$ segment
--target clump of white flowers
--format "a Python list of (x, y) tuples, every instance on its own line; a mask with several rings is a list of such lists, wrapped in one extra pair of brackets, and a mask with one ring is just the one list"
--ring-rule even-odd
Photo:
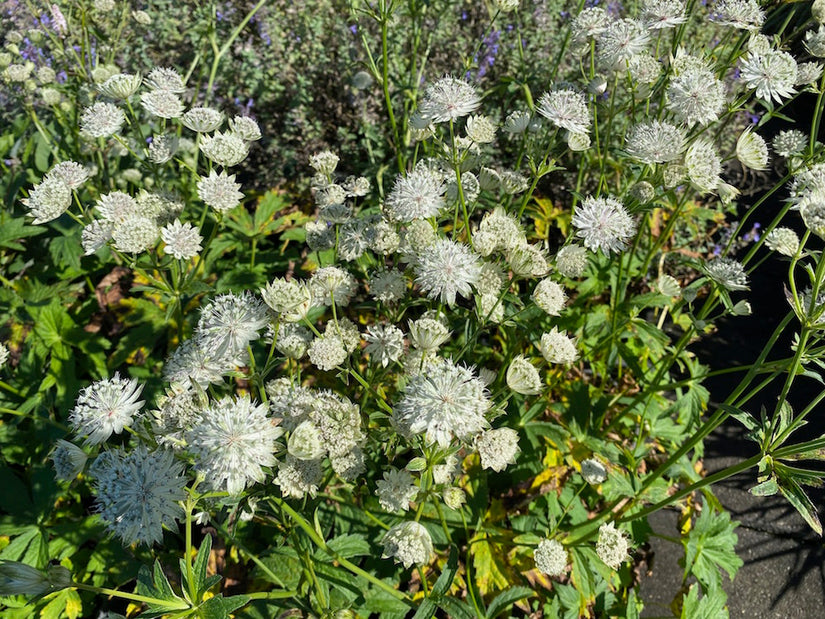
[(563, 574), (569, 562), (568, 554), (561, 543), (558, 540), (542, 539), (534, 551), (533, 555), (537, 569), (550, 576), (559, 576)]
[(518, 443), (518, 434), (515, 430), (508, 428), (499, 428), (486, 431), (476, 438), (475, 445), (480, 456), (482, 467), (491, 469), (497, 472), (504, 470), (508, 465), (514, 463), (519, 450)]
[(414, 564), (423, 565), (429, 564), (433, 554), (433, 545), (431, 536), (425, 527), (416, 521), (408, 521), (392, 526), (383, 538), (384, 553), (382, 557), (387, 558), (391, 557), (398, 563), (402, 563), (406, 569)]
[(600, 526), (599, 530), (599, 534), (596, 546), (596, 551), (600, 559), (609, 566), (614, 569), (618, 569), (625, 560), (629, 558), (628, 551), (629, 547), (629, 543), (622, 531), (616, 529), (615, 524), (611, 522)]

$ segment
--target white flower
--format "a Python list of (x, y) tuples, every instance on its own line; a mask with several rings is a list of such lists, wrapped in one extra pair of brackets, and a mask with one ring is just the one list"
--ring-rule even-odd
[(578, 245), (568, 245), (559, 250), (556, 256), (556, 268), (561, 275), (571, 278), (576, 278), (581, 276), (586, 268), (588, 259), (588, 253), (586, 249)]
[(196, 331), (196, 335), (201, 346), (208, 350), (217, 357), (236, 355), (244, 351), (250, 342), (260, 337), (259, 333), (267, 324), (269, 320), (265, 304), (251, 293), (246, 291), (238, 295), (230, 293), (217, 296), (202, 310)]
[(569, 364), (574, 362), (579, 357), (574, 342), (568, 337), (564, 331), (559, 332), (555, 326), (550, 332), (542, 335), (539, 347), (541, 353), (549, 363), (560, 364)]
[(755, 170), (763, 170), (767, 168), (768, 160), (768, 149), (764, 139), (749, 128), (740, 135), (736, 145), (736, 155), (738, 160), (746, 167)]
[(112, 433), (119, 434), (124, 428), (130, 425), (145, 403), (139, 400), (143, 387), (134, 379), (122, 379), (117, 372), (114, 377), (95, 382), (90, 386), (81, 390), (74, 408), (69, 417), (69, 422), (76, 434), (87, 435), (85, 445), (96, 445), (105, 442)]
[(382, 555), (384, 558), (393, 557), (395, 562), (403, 564), (406, 569), (414, 564), (425, 565), (433, 558), (433, 546), (431, 536), (425, 527), (414, 521), (408, 521), (393, 526), (385, 535), (383, 541), (384, 550)]
[(374, 363), (380, 363), (384, 368), (391, 362), (397, 361), (404, 352), (404, 339), (403, 332), (393, 325), (369, 325), (364, 338), (368, 342), (364, 352), (370, 355), (370, 360)]
[(685, 3), (681, 0), (645, 0), (642, 7), (641, 20), (646, 24), (648, 28), (655, 30), (673, 28), (683, 23), (688, 19), (685, 16)]
[(228, 396), (209, 405), (202, 413), (199, 420), (186, 434), (188, 448), (195, 458), (195, 468), (204, 475), (206, 486), (216, 491), (225, 491), (235, 497), (253, 482), (263, 482), (265, 476), (264, 467), (272, 467), (276, 462), (275, 453), (275, 441), (282, 435), (282, 429), (267, 417), (267, 405), (253, 403), (247, 394), (235, 400)]
[(740, 73), (740, 79), (748, 89), (755, 90), (757, 97), (767, 100), (775, 100), (779, 102), (792, 96), (796, 91), (794, 87), (796, 83), (798, 70), (796, 62), (790, 54), (776, 50), (770, 50), (761, 55), (750, 51), (746, 58), (741, 62)]
[(162, 542), (164, 526), (171, 528), (176, 526), (176, 520), (182, 518), (184, 513), (179, 503), (186, 498), (185, 486), (188, 480), (184, 475), (184, 464), (176, 461), (171, 451), (158, 450), (151, 453), (142, 445), (130, 453), (126, 453), (120, 448), (102, 452), (92, 465), (90, 473), (96, 480), (97, 507), (101, 518), (110, 530), (126, 544), (141, 543), (149, 545)]
[(151, 70), (145, 79), (146, 84), (150, 89), (175, 93), (183, 93), (186, 89), (183, 79), (175, 69), (158, 67)]
[(391, 192), (387, 197), (385, 204), (387, 215), (392, 220), (402, 222), (408, 222), (418, 219), (424, 219), (437, 216), (445, 205), (444, 193), (445, 188), (439, 175), (424, 166), (418, 166), (406, 176), (398, 176)]
[(481, 273), (480, 259), (468, 247), (445, 239), (438, 239), (430, 246), (422, 250), (414, 267), (417, 282), (425, 294), (432, 299), (437, 299), (448, 305), (454, 305), (457, 293), (466, 298), (472, 294), (472, 286), (477, 283)]
[(517, 356), (512, 361), (506, 373), (506, 380), (508, 387), (517, 393), (525, 395), (534, 395), (540, 393), (543, 388), (543, 384), (536, 368), (523, 356)]
[(376, 482), (377, 489), (376, 493), (383, 509), (389, 512), (406, 511), (409, 509), (409, 503), (414, 500), (418, 492), (419, 488), (413, 484), (413, 477), (406, 471), (393, 468), (383, 473), (384, 479)]
[(369, 281), (369, 291), (371, 296), (380, 302), (386, 304), (394, 304), (405, 296), (407, 289), (407, 280), (403, 273), (397, 270), (392, 269), (388, 270), (384, 270), (373, 273)]
[(95, 220), (84, 227), (81, 236), (81, 243), (84, 249), (85, 255), (91, 255), (106, 244), (112, 237), (114, 227), (111, 223), (99, 220)]
[(207, 107), (193, 107), (182, 115), (181, 120), (184, 126), (195, 132), (205, 133), (217, 130), (223, 122), (224, 118), (223, 113), (218, 110)]
[(766, 236), (765, 243), (770, 249), (788, 257), (792, 257), (797, 253), (799, 246), (799, 238), (792, 229), (784, 227), (777, 227)]
[(705, 264), (705, 271), (710, 278), (726, 289), (731, 291), (748, 290), (748, 277), (742, 264), (732, 259), (724, 257), (719, 257)]
[(293, 321), (301, 318), (295, 314), (305, 314), (309, 307), (312, 297), (309, 287), (305, 284), (294, 279), (288, 281), (282, 278), (276, 278), (260, 290), (261, 297), (270, 309), (281, 316), (285, 320)]
[(261, 137), (261, 133), (259, 125), (253, 118), (246, 116), (236, 116), (228, 122), (232, 132), (246, 141), (258, 141)]
[(483, 115), (475, 115), (468, 118), (466, 124), (465, 131), (468, 139), (478, 144), (490, 143), (495, 140), (496, 127), (492, 120), (488, 117)]
[(90, 176), (90, 171), (79, 163), (72, 161), (65, 161), (55, 165), (48, 173), (47, 177), (59, 179), (64, 182), (69, 189), (76, 190), (82, 186)]
[(518, 441), (518, 434), (515, 430), (508, 428), (500, 428), (486, 431), (476, 438), (475, 446), (480, 456), (482, 468), (491, 469), (497, 472), (504, 470), (510, 464), (515, 463), (516, 457), (519, 452)]
[(315, 496), (323, 475), (322, 460), (300, 460), (291, 455), (287, 455), (285, 459), (279, 463), (278, 472), (275, 478), (275, 483), (279, 485), (283, 496), (301, 499), (308, 495)]
[(393, 409), (393, 418), (401, 434), (407, 437), (424, 433), (428, 443), (438, 442), (440, 446), (447, 447), (453, 438), (464, 439), (476, 435), (488, 425), (484, 416), (491, 406), (484, 383), (467, 367), (457, 366), (446, 360), (440, 360), (427, 367), (426, 371), (412, 377), (406, 385), (403, 397)]
[(148, 147), (149, 158), (153, 163), (162, 164), (170, 161), (177, 151), (179, 143), (179, 141), (176, 135), (168, 134), (170, 135), (154, 135)]
[(96, 102), (92, 106), (85, 108), (81, 116), (80, 123), (82, 132), (87, 135), (94, 138), (107, 137), (119, 131), (126, 120), (124, 113), (118, 107), (113, 104), (105, 102)]
[(481, 100), (474, 87), (466, 81), (448, 76), (428, 86), (425, 91), (418, 110), (420, 117), (428, 123), (437, 123), (453, 121), (472, 113), (480, 106)]
[(679, 157), (684, 149), (685, 136), (683, 131), (675, 126), (665, 122), (653, 121), (636, 124), (632, 127), (626, 136), (625, 149), (631, 157), (647, 164), (672, 162)]
[(795, 154), (802, 152), (808, 144), (808, 136), (799, 130), (791, 129), (781, 131), (774, 137), (772, 145), (776, 154), (782, 157), (789, 157)]
[(39, 224), (54, 220), (59, 217), (71, 206), (72, 192), (68, 185), (60, 177), (47, 175), (39, 184), (34, 186), (27, 197), (20, 201), (27, 207), (34, 218), (33, 224)]
[(594, 251), (599, 250), (608, 255), (612, 252), (619, 253), (625, 249), (628, 241), (635, 232), (636, 228), (634, 221), (619, 201), (612, 197), (602, 198), (587, 197), (582, 204), (577, 207), (572, 219), (572, 224), (577, 230), (576, 235), (583, 240), (585, 246)]
[(725, 105), (725, 88), (723, 83), (715, 77), (712, 71), (704, 67), (696, 67), (684, 71), (671, 79), (667, 92), (667, 108), (673, 112), (677, 119), (689, 126), (696, 124), (706, 125), (718, 119), (719, 115)]
[(626, 67), (631, 59), (645, 50), (650, 39), (650, 32), (641, 22), (630, 19), (616, 19), (608, 22), (607, 26), (597, 39), (597, 48), (598, 60), (600, 64), (610, 69), (620, 69)]
[(348, 354), (340, 338), (332, 335), (330, 336), (325, 336), (314, 339), (310, 345), (307, 352), (311, 363), (320, 369), (325, 371), (329, 371), (342, 364), (347, 358)]
[(10, 351), (6, 345), (0, 342), (0, 368), (2, 368), (6, 363), (10, 355)]
[(334, 303), (339, 307), (347, 305), (357, 290), (357, 281), (350, 273), (338, 267), (332, 266), (316, 269), (309, 281), (309, 289), (312, 295), (312, 302), (314, 306), (330, 306)]
[(223, 374), (231, 370), (234, 365), (231, 360), (225, 357), (215, 356), (198, 342), (197, 337), (185, 341), (172, 352), (166, 360), (163, 369), (163, 377), (166, 382), (187, 384), (192, 380), (205, 389), (211, 384), (222, 383)]
[(88, 457), (86, 453), (79, 447), (70, 442), (61, 439), (57, 441), (56, 446), (51, 455), (57, 478), (64, 481), (73, 481), (84, 468)]
[(140, 74), (127, 74), (119, 73), (111, 76), (102, 83), (97, 86), (98, 90), (102, 93), (114, 99), (127, 99), (137, 92), (142, 82), (142, 78)]
[(544, 539), (539, 542), (534, 552), (534, 559), (538, 570), (550, 576), (558, 576), (564, 573), (569, 561), (568, 554), (561, 543), (556, 540)]
[(153, 90), (141, 95), (141, 102), (145, 110), (151, 114), (160, 118), (169, 119), (178, 118), (183, 114), (184, 106), (182, 102), (178, 96), (171, 92), (163, 90)]
[(437, 351), (440, 346), (448, 339), (450, 334), (446, 326), (438, 320), (426, 317), (423, 317), (411, 323), (409, 329), (411, 342), (414, 347), (425, 352), (431, 353)]
[(201, 249), (201, 242), (203, 239), (198, 230), (190, 223), (182, 224), (178, 218), (173, 222), (168, 224), (161, 229), (161, 237), (165, 245), (164, 252), (172, 255), (178, 259), (188, 260), (196, 256)]
[(309, 162), (311, 167), (312, 167), (319, 173), (329, 177), (335, 170), (339, 161), (339, 157), (331, 151), (325, 150), (311, 156)]
[(603, 464), (597, 460), (593, 459), (587, 459), (581, 462), (581, 474), (587, 483), (596, 485), (604, 482), (607, 478), (607, 470)]
[(536, 111), (557, 126), (577, 134), (587, 134), (590, 128), (591, 118), (590, 112), (583, 94), (568, 88), (560, 88), (543, 94), (539, 100)]
[(712, 141), (707, 138), (699, 137), (689, 146), (685, 156), (685, 164), (689, 178), (696, 188), (703, 192), (711, 191), (717, 188), (721, 182), (720, 176), (722, 169), (721, 160)]
[(625, 560), (629, 558), (628, 553), (629, 546), (627, 538), (623, 534), (623, 533), (615, 528), (615, 524), (611, 522), (608, 524), (603, 524), (599, 529), (599, 535), (596, 547), (596, 552), (600, 559), (613, 569), (618, 569)]
[(244, 197), (240, 191), (241, 185), (235, 182), (235, 175), (227, 175), (225, 171), (218, 173), (213, 169), (208, 177), (200, 179), (197, 184), (198, 192), (198, 196), (209, 206), (221, 212), (227, 211), (237, 206)]
[(533, 302), (550, 316), (558, 316), (563, 308), (567, 298), (563, 288), (557, 283), (546, 277), (537, 284), (532, 295)]
[(747, 30), (758, 31), (761, 27), (765, 19), (765, 14), (756, 0), (720, 0), (715, 3), (711, 15), (711, 19), (716, 22), (725, 25)]
[(202, 136), (200, 144), (200, 150), (207, 158), (224, 167), (230, 167), (236, 165), (245, 159), (248, 154), (249, 150), (248, 144), (240, 137), (233, 133), (227, 133), (217, 132), (211, 136)]
[(300, 460), (316, 460), (322, 457), (326, 452), (321, 433), (310, 420), (306, 420), (299, 424), (290, 434), (287, 445), (288, 453)]

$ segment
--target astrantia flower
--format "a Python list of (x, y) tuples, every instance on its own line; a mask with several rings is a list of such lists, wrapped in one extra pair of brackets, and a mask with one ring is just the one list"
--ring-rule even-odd
[(275, 348), (288, 358), (299, 359), (305, 355), (313, 337), (310, 331), (304, 327), (289, 322), (280, 324), (275, 342)]
[(280, 486), (282, 495), (286, 497), (301, 499), (307, 495), (314, 496), (317, 491), (318, 485), (322, 481), (323, 469), (321, 460), (301, 460), (291, 455), (287, 455), (285, 459), (279, 463), (278, 472), (274, 480), (276, 484)]
[(667, 91), (667, 108), (673, 112), (677, 119), (689, 126), (696, 124), (706, 125), (716, 120), (724, 107), (725, 99), (725, 88), (723, 83), (715, 77), (712, 71), (703, 67), (683, 71), (672, 78)]
[(645, 0), (642, 6), (641, 21), (645, 23), (651, 30), (673, 28), (686, 21), (685, 12), (685, 3), (681, 0)]
[(593, 459), (587, 459), (581, 462), (581, 472), (583, 477), (587, 483), (596, 485), (604, 482), (607, 478), (607, 470), (603, 464), (597, 460)]
[(488, 117), (483, 115), (475, 115), (468, 118), (466, 123), (465, 132), (468, 139), (478, 144), (492, 143), (495, 139), (496, 126), (492, 120)]
[(364, 352), (370, 355), (370, 360), (374, 363), (380, 363), (384, 368), (390, 363), (398, 360), (404, 352), (404, 339), (403, 332), (393, 325), (369, 325), (364, 338), (368, 342)]
[(532, 295), (533, 300), (543, 311), (552, 316), (558, 316), (563, 308), (567, 298), (563, 288), (557, 283), (548, 278), (540, 281), (536, 286)]
[(235, 182), (235, 175), (227, 175), (225, 171), (218, 173), (213, 169), (208, 177), (200, 179), (197, 184), (198, 192), (198, 196), (209, 206), (220, 212), (225, 212), (237, 206), (244, 197), (240, 191), (241, 185)]
[(741, 62), (740, 71), (740, 79), (748, 89), (754, 90), (757, 97), (767, 100), (775, 100), (779, 102), (792, 96), (796, 91), (794, 87), (797, 79), (797, 64), (793, 57), (788, 53), (776, 50), (771, 50), (763, 54), (748, 53), (747, 57)]
[(140, 74), (128, 74), (118, 73), (110, 77), (97, 87), (100, 92), (114, 99), (127, 99), (137, 92), (142, 82), (142, 78)]
[(629, 239), (635, 232), (635, 223), (619, 201), (612, 197), (602, 198), (587, 197), (577, 208), (573, 216), (572, 223), (577, 230), (576, 235), (583, 240), (585, 246), (594, 251), (601, 249), (603, 253), (620, 252), (624, 250)]
[(105, 221), (95, 220), (84, 227), (81, 236), (81, 242), (85, 255), (91, 255), (104, 246), (111, 239), (114, 228), (113, 224)]
[(768, 149), (764, 139), (749, 128), (740, 135), (736, 145), (736, 155), (738, 160), (746, 167), (755, 170), (763, 170), (767, 168), (768, 158)]
[(625, 148), (630, 156), (646, 164), (672, 162), (680, 156), (684, 148), (685, 137), (683, 131), (675, 126), (664, 122), (653, 121), (634, 125), (626, 136)]
[(151, 545), (162, 541), (164, 525), (170, 528), (176, 527), (176, 520), (184, 516), (184, 511), (178, 503), (186, 498), (185, 486), (188, 480), (184, 475), (184, 464), (176, 461), (171, 451), (158, 450), (151, 453), (142, 445), (128, 454), (119, 448), (104, 452), (93, 463), (91, 473), (96, 480), (97, 507), (101, 518), (108, 528), (126, 544), (141, 543)]
[(28, 197), (20, 200), (27, 207), (34, 218), (33, 224), (39, 224), (54, 220), (64, 213), (71, 206), (72, 196), (72, 191), (62, 179), (55, 176), (46, 176), (40, 184), (34, 186), (30, 192)]
[(116, 373), (112, 378), (101, 380), (81, 390), (74, 408), (69, 417), (69, 422), (76, 435), (86, 435), (85, 445), (96, 445), (105, 442), (113, 433), (118, 434), (126, 427), (130, 425), (143, 406), (145, 401), (139, 400), (143, 387), (134, 379), (123, 379)]
[(825, 26), (820, 25), (818, 30), (810, 30), (806, 33), (804, 45), (808, 52), (814, 56), (822, 58), (825, 57)]
[(6, 345), (0, 342), (0, 369), (6, 364), (10, 355), (10, 351)]
[(705, 264), (704, 269), (708, 276), (724, 288), (732, 291), (747, 290), (748, 277), (742, 264), (732, 259), (724, 257), (719, 257)]
[(438, 215), (445, 205), (444, 195), (445, 187), (441, 180), (440, 176), (424, 166), (417, 166), (414, 170), (405, 176), (399, 176), (385, 202), (386, 213), (391, 220), (402, 222), (409, 222), (416, 219), (426, 219)]
[(240, 137), (233, 133), (227, 133), (217, 132), (210, 136), (203, 136), (201, 140), (200, 147), (201, 152), (210, 160), (224, 167), (230, 167), (236, 165), (245, 159), (248, 154), (248, 144)]
[(118, 251), (136, 254), (148, 250), (155, 245), (160, 234), (160, 230), (155, 221), (137, 214), (126, 216), (122, 222), (115, 224), (112, 235), (115, 247)]
[(411, 342), (414, 347), (420, 350), (431, 353), (437, 351), (440, 346), (449, 339), (450, 332), (444, 324), (438, 320), (426, 317), (423, 317), (410, 323), (409, 329)]
[(183, 79), (175, 69), (169, 68), (156, 68), (151, 70), (145, 79), (146, 84), (150, 89), (158, 91), (165, 91), (178, 94), (183, 93), (186, 89)]
[[(311, 292), (305, 284), (296, 280), (288, 280), (281, 278), (276, 278), (260, 291), (263, 300), (276, 314), (288, 315), (300, 312), (302, 308), (308, 309), (311, 299)], [(286, 320), (293, 320), (293, 317), (281, 316)]]
[(556, 268), (560, 274), (566, 277), (575, 278), (580, 277), (584, 272), (587, 265), (588, 253), (586, 249), (578, 245), (568, 245), (559, 250), (556, 256)]
[(792, 130), (780, 131), (774, 138), (772, 144), (774, 152), (781, 157), (789, 157), (803, 151), (808, 144), (808, 136), (799, 130), (791, 129)]
[(797, 64), (797, 78), (795, 82), (797, 86), (813, 85), (815, 86), (823, 72), (823, 64), (816, 62), (803, 62)]
[(603, 524), (599, 529), (599, 535), (596, 547), (597, 554), (601, 560), (614, 569), (618, 569), (621, 565), (628, 557), (628, 550), (629, 546), (628, 541), (622, 532), (615, 528), (615, 524), (611, 522), (608, 524)]
[(46, 177), (56, 178), (64, 182), (69, 189), (76, 190), (82, 186), (90, 176), (90, 171), (82, 165), (73, 161), (65, 161), (55, 165), (48, 173)]
[(438, 442), (440, 446), (447, 447), (453, 438), (466, 439), (480, 432), (488, 425), (484, 416), (491, 406), (484, 383), (467, 367), (454, 365), (451, 361), (442, 360), (429, 367), (427, 371), (410, 379), (405, 388), (404, 395), (393, 410), (393, 418), (401, 434), (408, 437), (424, 433), (428, 443)]
[(384, 550), (382, 557), (387, 558), (392, 557), (398, 563), (402, 563), (406, 569), (414, 564), (425, 565), (432, 559), (433, 553), (432, 537), (424, 526), (413, 520), (395, 525), (388, 530), (383, 539)]
[(797, 235), (792, 229), (784, 227), (778, 227), (773, 230), (766, 236), (765, 243), (770, 249), (788, 257), (794, 256), (797, 252), (799, 247), (799, 239)]
[(506, 118), (503, 127), (504, 131), (511, 134), (520, 134), (527, 130), (530, 123), (531, 117), (529, 112), (521, 110), (517, 110), (510, 113)]
[(161, 229), (161, 237), (165, 244), (164, 252), (173, 256), (178, 259), (187, 260), (197, 255), (201, 248), (201, 242), (203, 239), (198, 230), (191, 223), (181, 223), (178, 218), (175, 221), (165, 226)]
[(670, 297), (678, 297), (681, 293), (681, 287), (678, 281), (670, 275), (664, 274), (657, 279), (656, 283), (655, 290), (661, 294)]
[(543, 387), (541, 379), (535, 367), (523, 356), (517, 356), (511, 361), (506, 374), (506, 380), (508, 387), (517, 393), (525, 395), (534, 395), (540, 393)]
[(312, 295), (312, 302), (314, 306), (330, 306), (334, 303), (339, 307), (347, 305), (357, 290), (357, 281), (350, 273), (338, 267), (332, 266), (316, 269), (309, 281), (309, 288)]
[(309, 420), (305, 420), (291, 431), (287, 444), (287, 450), (289, 454), (300, 460), (316, 460), (324, 456), (326, 452), (321, 433), (315, 425)]
[(82, 132), (87, 135), (94, 138), (107, 137), (119, 131), (126, 119), (124, 113), (116, 106), (110, 103), (98, 101), (88, 108), (85, 108), (81, 116), (80, 123)]
[(261, 137), (261, 133), (259, 125), (253, 118), (246, 116), (236, 116), (228, 122), (232, 132), (246, 141), (258, 141)]
[(430, 298), (439, 300), (448, 305), (454, 305), (457, 293), (468, 299), (472, 293), (472, 286), (476, 284), (481, 272), (480, 259), (468, 247), (445, 239), (440, 239), (422, 250), (414, 267), (417, 282), (424, 293)]
[(346, 359), (348, 354), (340, 338), (333, 335), (315, 338), (308, 348), (307, 352), (311, 363), (323, 371), (329, 371), (341, 365)]
[(808, 200), (802, 204), (799, 210), (805, 225), (815, 234), (825, 239), (825, 198), (819, 194), (815, 201)]
[(314, 168), (318, 173), (329, 177), (335, 170), (339, 161), (339, 156), (330, 151), (325, 150), (311, 156), (309, 160), (310, 166)]
[(372, 297), (382, 303), (387, 304), (391, 304), (395, 303), (404, 297), (407, 291), (407, 280), (403, 273), (397, 270), (392, 269), (379, 271), (373, 274), (369, 281), (369, 292)]
[(539, 543), (533, 554), (537, 569), (542, 572), (550, 576), (559, 576), (564, 572), (569, 562), (568, 554), (561, 543), (556, 540), (542, 539)]
[(453, 121), (468, 115), (475, 111), (480, 106), (481, 100), (474, 87), (466, 81), (449, 76), (447, 76), (428, 86), (425, 91), (418, 110), (419, 115), (429, 123), (437, 123)]
[(582, 43), (588, 39), (597, 37), (608, 27), (608, 16), (606, 10), (600, 7), (586, 7), (572, 20), (571, 27), (571, 31), (574, 41), (578, 43)]
[(163, 378), (165, 382), (189, 384), (192, 380), (205, 389), (211, 384), (217, 384), (222, 382), (224, 373), (232, 369), (232, 364), (228, 358), (215, 355), (213, 351), (208, 350), (194, 338), (185, 341), (168, 356), (163, 367)]
[(756, 0), (719, 0), (715, 4), (711, 13), (711, 20), (721, 24), (746, 30), (757, 31), (760, 29), (765, 19), (765, 14)]
[(230, 397), (225, 397), (206, 408), (198, 421), (186, 435), (188, 450), (195, 456), (195, 468), (203, 475), (208, 488), (217, 491), (225, 491), (234, 496), (240, 494), (248, 485), (265, 480), (264, 468), (275, 465), (275, 441), (282, 435), (282, 429), (274, 424), (267, 416), (267, 405), (255, 404), (246, 395), (234, 400)]
[(180, 98), (175, 94), (171, 92), (162, 90), (153, 90), (141, 95), (141, 102), (145, 110), (151, 114), (160, 118), (171, 119), (180, 117), (183, 113), (184, 107)]
[(557, 126), (575, 133), (584, 134), (589, 132), (591, 120), (590, 112), (583, 94), (568, 88), (560, 88), (543, 94), (539, 100), (536, 111)]
[(597, 51), (599, 64), (610, 69), (616, 69), (626, 67), (632, 57), (645, 51), (650, 38), (649, 30), (641, 22), (630, 19), (618, 19), (609, 22), (606, 28), (599, 36), (597, 40)]
[(384, 479), (376, 482), (377, 489), (376, 493), (383, 509), (389, 512), (406, 511), (409, 509), (409, 503), (414, 500), (418, 492), (419, 488), (413, 484), (413, 477), (406, 471), (393, 468), (383, 473)]
[(473, 246), (478, 253), (483, 256), (488, 256), (497, 251), (503, 252), (526, 240), (524, 232), (515, 218), (507, 214), (503, 208), (497, 207), (485, 215), (480, 224), (478, 230), (473, 236)]
[(518, 432), (509, 428), (500, 428), (486, 431), (476, 438), (475, 446), (480, 456), (482, 467), (486, 469), (491, 469), (497, 472), (504, 470), (508, 465), (514, 463), (519, 450), (518, 445)]
[(171, 135), (157, 135), (153, 136), (148, 146), (149, 159), (154, 163), (161, 164), (168, 162), (174, 156), (177, 151), (179, 143), (177, 136)]
[(137, 203), (133, 197), (123, 192), (115, 191), (101, 196), (96, 206), (99, 213), (104, 220), (113, 224), (119, 224), (126, 220), (127, 217), (138, 214), (138, 207)]
[(56, 446), (51, 455), (57, 479), (65, 481), (73, 481), (84, 468), (88, 457), (86, 453), (79, 447), (70, 442), (61, 439), (57, 441)]
[(574, 342), (568, 337), (564, 331), (559, 332), (555, 326), (549, 333), (543, 333), (539, 346), (540, 351), (548, 363), (561, 364), (566, 364), (573, 363), (579, 357)]
[(260, 337), (260, 332), (269, 322), (267, 308), (263, 302), (247, 290), (238, 295), (230, 293), (217, 296), (203, 309), (197, 326), (196, 333), (201, 345), (212, 352), (216, 356), (235, 355), (245, 350), (250, 342)]
[(224, 118), (223, 113), (218, 110), (207, 107), (193, 107), (181, 116), (182, 123), (188, 128), (196, 132), (205, 133), (217, 130), (223, 122)]
[(689, 179), (701, 192), (713, 191), (721, 182), (720, 174), (722, 170), (721, 160), (712, 141), (707, 138), (700, 137), (689, 146), (685, 156), (685, 163)]

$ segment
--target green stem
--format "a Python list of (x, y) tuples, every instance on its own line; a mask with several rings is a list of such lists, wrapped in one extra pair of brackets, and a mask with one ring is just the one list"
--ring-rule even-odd
[(169, 609), (176, 610), (182, 610), (191, 608), (185, 601), (163, 600), (156, 598), (123, 592), (118, 590), (83, 584), (85, 583), (72, 583), (71, 588), (79, 589), (96, 593), (154, 605), (162, 606)]

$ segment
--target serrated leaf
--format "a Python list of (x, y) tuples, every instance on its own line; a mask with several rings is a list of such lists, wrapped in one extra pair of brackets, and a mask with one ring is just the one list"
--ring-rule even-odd
[(725, 606), (726, 600), (726, 595), (720, 587), (715, 587), (711, 589), (701, 598), (699, 598), (700, 586), (693, 585), (683, 599), (683, 603), (681, 615), (681, 619), (729, 619), (729, 614), (728, 610)]
[(25, 247), (17, 241), (21, 239), (39, 235), (46, 232), (47, 228), (43, 226), (26, 225), (24, 218), (6, 218), (0, 225), (0, 247), (4, 247), (18, 251), (24, 251)]
[(529, 597), (535, 595), (534, 591), (529, 588), (521, 586), (516, 586), (506, 590), (494, 598), (490, 603), (487, 609), (487, 618), (493, 619), (509, 608), (513, 604), (521, 600)]
[(441, 573), (433, 586), (431, 593), (431, 597), (437, 598), (444, 595), (449, 591), (458, 569), (458, 551), (455, 545), (450, 545), (450, 554), (446, 563)]
[(720, 587), (722, 583), (720, 569), (724, 570), (732, 579), (743, 564), (742, 560), (736, 555), (735, 548), (738, 538), (734, 531), (738, 523), (731, 521), (729, 512), (716, 512), (706, 504), (687, 537), (682, 540), (685, 550), (685, 573), (692, 574), (706, 587)]
[(348, 534), (338, 536), (327, 543), (330, 549), (337, 553), (340, 557), (347, 558), (370, 555), (372, 552), (370, 545), (362, 535)]
[(779, 492), (779, 486), (777, 482), (773, 477), (751, 488), (749, 492), (755, 496), (771, 496)]
[(459, 619), (477, 619), (477, 616), (471, 607), (465, 602), (449, 596), (447, 596), (440, 599), (438, 603), (439, 607), (445, 612), (448, 617)]
[(209, 588), (206, 584), (207, 576), (207, 568), (212, 546), (212, 540), (211, 535), (206, 535), (203, 540), (196, 556), (193, 566), (193, 571), (198, 599), (201, 599), (205, 591)]
[(783, 495), (800, 514), (816, 533), (821, 536), (822, 534), (822, 527), (816, 509), (810, 499), (801, 487), (793, 479), (782, 479), (780, 485), (780, 490)]
[(429, 619), (434, 616), (434, 615), (437, 610), (437, 605), (429, 598), (425, 598), (420, 605), (417, 610), (412, 619)]

